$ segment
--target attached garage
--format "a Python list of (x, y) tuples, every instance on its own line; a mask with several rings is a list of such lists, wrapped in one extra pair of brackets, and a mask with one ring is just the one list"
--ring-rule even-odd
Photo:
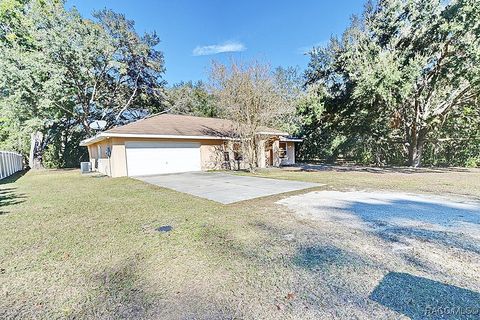
[(127, 169), (127, 176), (137, 176), (159, 174), (174, 173), (196, 171), (201, 171), (201, 167), (200, 144), (191, 142), (125, 142)]
[[(115, 177), (132, 176), (130, 177), (210, 170), (228, 170), (242, 169), (248, 167), (239, 154), (241, 148), (241, 141), (236, 133), (237, 126), (234, 122), (224, 119), (198, 117), (183, 115), (160, 114), (107, 130), (99, 133), (93, 137), (83, 140), (80, 145), (88, 148), (89, 155), (92, 169), (109, 176)], [(293, 164), (295, 160), (293, 156), (294, 148), (293, 140), (287, 139), (288, 133), (265, 127), (260, 129), (257, 134), (258, 144), (258, 167), (279, 166), (281, 161), (285, 164)], [(281, 140), (286, 147), (282, 150), (278, 147)]]

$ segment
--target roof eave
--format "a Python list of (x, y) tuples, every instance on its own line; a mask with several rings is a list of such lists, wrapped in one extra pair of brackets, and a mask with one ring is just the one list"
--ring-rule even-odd
[(282, 136), (288, 136), (289, 134), (285, 132), (275, 132), (263, 131), (259, 131), (261, 132), (257, 132), (257, 134), (261, 135), (265, 135)]
[[(146, 134), (124, 133), (115, 133), (103, 132), (91, 138), (85, 139), (80, 142), (80, 146), (87, 146), (104, 140), (109, 138), (113, 138), (117, 137), (122, 138), (131, 138), (170, 139), (178, 139), (201, 140), (238, 140), (238, 138), (225, 136), (207, 136), (209, 135), (201, 136), (177, 135)], [(284, 136), (288, 136), (288, 133), (278, 132), (258, 132), (258, 134), (267, 135), (271, 135), (283, 137)]]
[(291, 137), (280, 137), (280, 141), (285, 142), (303, 142), (303, 139), (299, 138)]
[(147, 134), (125, 133), (109, 133), (105, 132), (101, 134), (107, 137), (112, 137), (135, 138), (153, 138), (176, 139), (193, 139), (200, 140), (205, 139), (212, 140), (210, 139), (221, 140), (226, 140), (233, 139), (232, 137), (224, 136), (210, 136), (206, 135), (202, 136), (192, 135), (174, 135), (152, 134)]
[(82, 146), (87, 146), (101, 141), (106, 139), (108, 137), (106, 137), (101, 134), (99, 134), (95, 136), (87, 139), (82, 140), (79, 145)]

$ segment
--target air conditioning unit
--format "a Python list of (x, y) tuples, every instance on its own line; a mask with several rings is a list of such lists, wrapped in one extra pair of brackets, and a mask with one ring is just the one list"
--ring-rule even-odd
[(82, 174), (89, 173), (92, 171), (92, 167), (90, 162), (81, 162), (80, 169), (80, 170)]

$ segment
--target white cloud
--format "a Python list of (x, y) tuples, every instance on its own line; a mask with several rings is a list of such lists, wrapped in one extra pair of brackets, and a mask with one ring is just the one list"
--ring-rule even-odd
[(197, 46), (193, 51), (193, 55), (196, 56), (212, 55), (220, 53), (231, 52), (238, 52), (245, 51), (246, 49), (245, 45), (242, 43), (235, 41), (228, 41), (221, 44), (217, 44), (204, 46)]

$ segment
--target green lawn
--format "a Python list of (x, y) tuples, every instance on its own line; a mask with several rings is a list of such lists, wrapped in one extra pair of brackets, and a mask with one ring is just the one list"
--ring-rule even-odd
[[(270, 197), (226, 206), (177, 192), (152, 186), (129, 178), (110, 178), (93, 175), (80, 175), (77, 170), (31, 172), (0, 182), (0, 318), (153, 318), (157, 319), (278, 318), (290, 319), (351, 318), (395, 318), (401, 315), (368, 297), (392, 269), (459, 285), (477, 285), (479, 253), (457, 249), (440, 256), (449, 260), (450, 273), (440, 274), (434, 267), (439, 262), (431, 261), (428, 267), (412, 262), (412, 257), (392, 253), (386, 241), (366, 231), (350, 230), (300, 218), (274, 202), (286, 195)], [(480, 196), (480, 173), (458, 173), (390, 174), (338, 172), (302, 173), (267, 171), (259, 174), (269, 177), (287, 178), (326, 183), (325, 188), (387, 188), (464, 194)], [(418, 243), (426, 249), (444, 251), (446, 244)], [(161, 234), (154, 230), (161, 225), (172, 225), (173, 231)]]

